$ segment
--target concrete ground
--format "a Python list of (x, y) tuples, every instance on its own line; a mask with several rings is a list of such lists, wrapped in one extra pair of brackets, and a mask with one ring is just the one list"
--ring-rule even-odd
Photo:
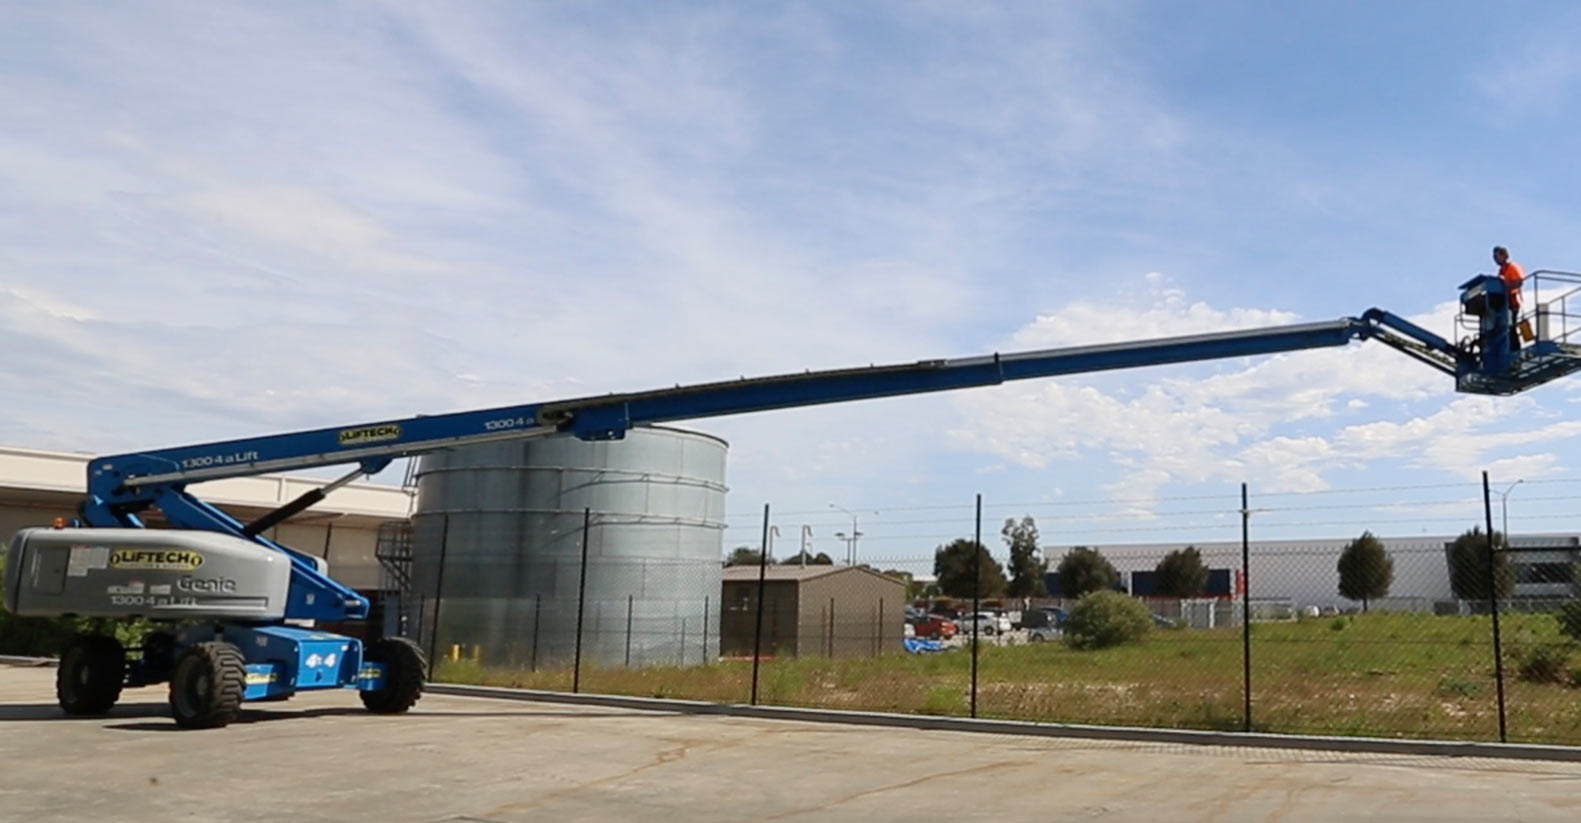
[(429, 695), (407, 716), (382, 717), (365, 713), (351, 692), (317, 693), (249, 710), (240, 722), (221, 730), (182, 732), (169, 720), (160, 689), (133, 690), (109, 718), (68, 719), (53, 704), (53, 669), (0, 666), (0, 821), (558, 821), (964, 821), (1424, 821), (1574, 821), (1581, 818), (1581, 764), (1367, 755), (1051, 739), (684, 715)]

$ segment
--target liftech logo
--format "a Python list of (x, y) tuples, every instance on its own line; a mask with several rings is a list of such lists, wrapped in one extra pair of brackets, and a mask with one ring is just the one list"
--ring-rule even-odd
[(200, 553), (189, 550), (163, 549), (116, 549), (111, 553), (109, 564), (112, 568), (124, 570), (145, 570), (190, 571), (197, 569), (203, 564), (204, 558)]
[(342, 430), (338, 431), (338, 443), (343, 447), (398, 439), (402, 433), (402, 427), (396, 424), (383, 424)]

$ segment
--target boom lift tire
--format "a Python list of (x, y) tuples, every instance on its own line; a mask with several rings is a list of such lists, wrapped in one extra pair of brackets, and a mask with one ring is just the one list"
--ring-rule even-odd
[(173, 717), (180, 727), (192, 729), (223, 727), (235, 719), (244, 696), (246, 675), (244, 658), (239, 648), (229, 642), (214, 641), (193, 644), (179, 657), (170, 680), (170, 701)]
[(410, 709), (421, 697), (427, 668), (425, 658), (418, 646), (410, 639), (399, 637), (384, 637), (369, 643), (366, 648), (365, 657), (366, 661), (386, 664), (387, 670), (383, 687), (377, 690), (360, 691), (360, 697), (365, 707), (374, 713), (389, 714), (402, 713)]
[(63, 654), (57, 669), (56, 688), (59, 704), (68, 715), (101, 715), (107, 713), (117, 701), (121, 693), (126, 673), (126, 653), (119, 641), (112, 637), (85, 634), (75, 636)]

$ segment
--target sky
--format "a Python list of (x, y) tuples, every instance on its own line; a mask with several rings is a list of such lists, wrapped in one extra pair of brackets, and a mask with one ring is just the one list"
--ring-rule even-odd
[[(1458, 284), (1492, 268), (1488, 249), (1503, 243), (1527, 269), (1581, 269), (1574, 135), (1581, 126), (1581, 10), (1568, 3), (981, 2), (884, 3), (5, 3), (0, 13), (0, 444), (98, 454), (697, 381), (1333, 319), (1381, 306), (1452, 337)], [(815, 548), (842, 557), (840, 505), (860, 516), (862, 560), (921, 568), (937, 544), (972, 532), (975, 495), (983, 495), (986, 543), (1005, 517), (1035, 516), (1053, 543), (1222, 539), (1239, 532), (1239, 484), (1250, 486), (1260, 535), (1453, 534), (1480, 521), (1480, 471), (1505, 488), (1512, 529), (1578, 530), (1579, 385), (1567, 379), (1509, 399), (1456, 394), (1450, 380), (1375, 343), (1344, 348), (1032, 381), (990, 388), (697, 421), (730, 442), (727, 545), (756, 541), (764, 502), (786, 539), (810, 525)]]

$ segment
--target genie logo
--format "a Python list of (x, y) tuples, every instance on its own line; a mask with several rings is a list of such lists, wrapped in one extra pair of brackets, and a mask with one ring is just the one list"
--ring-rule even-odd
[(227, 578), (198, 578), (190, 576), (183, 576), (177, 581), (176, 588), (184, 592), (217, 594), (228, 593), (235, 593), (237, 589), (237, 584), (235, 580)]

